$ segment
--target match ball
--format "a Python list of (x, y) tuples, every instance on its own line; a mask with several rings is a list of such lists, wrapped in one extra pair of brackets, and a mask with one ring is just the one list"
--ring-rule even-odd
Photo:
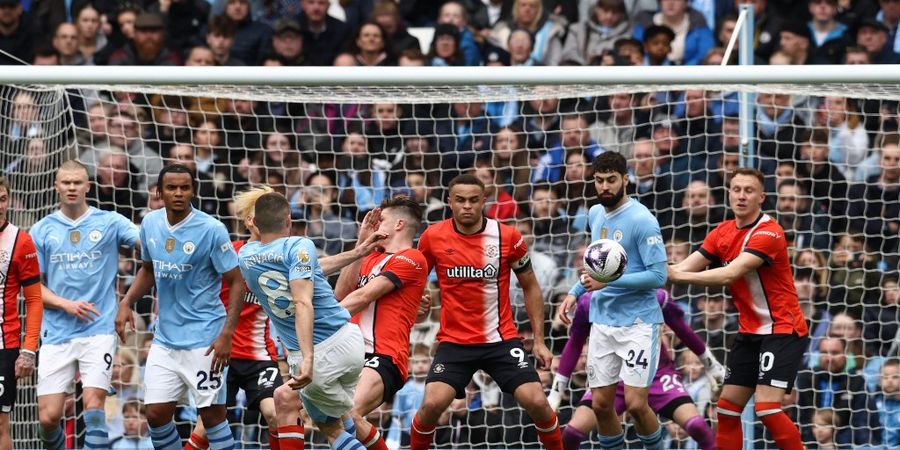
[(608, 283), (617, 280), (625, 272), (627, 265), (627, 255), (625, 249), (616, 241), (609, 239), (600, 239), (593, 242), (586, 248), (583, 259), (584, 267), (588, 275), (595, 280), (604, 283)]

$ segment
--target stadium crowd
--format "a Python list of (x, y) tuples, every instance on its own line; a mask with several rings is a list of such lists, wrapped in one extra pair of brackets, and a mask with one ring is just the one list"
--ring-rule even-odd
[[(630, 193), (659, 217), (671, 264), (684, 259), (725, 217), (729, 172), (741, 163), (737, 93), (701, 90), (613, 94), (607, 97), (559, 98), (550, 89), (543, 100), (414, 105), (393, 103), (358, 104), (302, 103), (81, 90), (68, 92), (76, 145), (60, 146), (51, 140), (47, 98), (34, 90), (4, 89), (0, 164), (12, 187), (14, 223), (26, 229), (57, 201), (48, 160), (60, 148), (86, 165), (93, 182), (89, 198), (100, 209), (116, 211), (135, 222), (162, 205), (156, 194), (156, 175), (167, 163), (182, 163), (196, 172), (200, 209), (224, 220), (236, 236), (242, 235), (231, 201), (235, 192), (266, 183), (292, 200), (293, 234), (309, 236), (325, 255), (351, 248), (362, 217), (389, 196), (404, 192), (426, 206), (428, 224), (447, 217), (445, 184), (458, 173), (471, 172), (487, 185), (486, 216), (513, 223), (527, 239), (550, 319), (577, 277), (587, 239), (587, 210), (595, 196), (590, 161), (605, 151), (621, 152), (630, 162)], [(290, 0), (222, 0), (98, 1), (0, 0), (0, 62), (7, 64), (189, 66), (422, 66), (719, 65), (736, 22), (739, 0), (462, 0), (458, 1)], [(795, 269), (795, 285), (813, 337), (795, 391), (783, 400), (809, 446), (900, 446), (900, 285), (900, 110), (894, 101), (761, 93), (755, 98), (756, 166), (767, 175), (767, 210), (786, 231)], [(757, 64), (887, 64), (900, 62), (900, 0), (755, 0), (755, 56)], [(443, 418), (434, 445), (491, 448), (490, 441), (534, 448), (538, 442), (527, 416), (485, 376), (479, 376)], [(143, 327), (114, 357), (113, 381), (117, 394), (106, 401), (111, 436), (140, 436), (141, 380), (154, 314), (151, 297), (137, 305)], [(436, 308), (413, 329), (412, 376), (391, 407), (371, 416), (391, 445), (406, 445), (412, 416), (418, 408), (438, 324), (440, 292), (431, 286)], [(726, 291), (672, 287), (672, 295), (721, 362), (738, 328)], [(686, 385), (706, 418), (713, 420), (713, 397), (698, 359), (677, 342), (671, 342)], [(586, 387), (582, 360), (559, 414), (563, 425)], [(256, 440), (258, 418), (235, 409), (231, 417), (236, 435)], [(530, 337), (521, 292), (513, 285), (512, 300), (527, 349)], [(119, 292), (124, 295), (136, 270), (133, 260), (120, 262)], [(554, 321), (549, 332), (551, 349), (558, 355), (566, 339), (566, 329)], [(669, 424), (671, 445), (691, 448), (684, 432)], [(411, 28), (432, 28), (434, 40), (423, 46)], [(196, 415), (188, 406), (179, 412), (187, 434)], [(541, 377), (549, 390), (553, 373), (543, 370)]]

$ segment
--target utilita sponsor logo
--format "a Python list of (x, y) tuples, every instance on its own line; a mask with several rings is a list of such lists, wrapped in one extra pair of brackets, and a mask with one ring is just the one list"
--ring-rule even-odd
[(497, 278), (497, 268), (491, 265), (487, 265), (483, 268), (479, 268), (471, 266), (455, 266), (447, 269), (446, 274), (447, 278)]

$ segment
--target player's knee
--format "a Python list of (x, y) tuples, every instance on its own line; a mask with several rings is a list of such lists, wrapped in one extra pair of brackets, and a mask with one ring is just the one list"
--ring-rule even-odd
[(44, 429), (51, 429), (59, 426), (62, 414), (61, 408), (57, 408), (47, 405), (43, 405), (39, 409), (39, 424)]
[(610, 399), (600, 396), (595, 395), (592, 399), (591, 404), (592, 409), (596, 412), (608, 412), (614, 410), (614, 401)]
[(146, 413), (148, 424), (152, 427), (160, 427), (166, 424), (172, 420), (172, 417), (167, 414), (165, 408), (157, 407), (154, 405), (148, 405), (146, 409)]
[(275, 390), (273, 397), (275, 404), (275, 409), (278, 411), (288, 410), (292, 408), (299, 409), (299, 397), (296, 391), (286, 386), (285, 384)]
[(627, 398), (625, 404), (626, 409), (627, 413), (633, 417), (638, 416), (643, 413), (648, 406), (645, 398), (641, 397), (635, 398)]

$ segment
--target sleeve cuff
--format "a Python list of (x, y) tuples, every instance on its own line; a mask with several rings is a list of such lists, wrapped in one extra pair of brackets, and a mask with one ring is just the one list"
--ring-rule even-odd
[(383, 272), (379, 274), (379, 276), (383, 276), (385, 277), (393, 283), (395, 287), (395, 289), (400, 289), (403, 287), (403, 283), (397, 275), (392, 272)]
[(702, 254), (705, 258), (713, 263), (717, 264), (720, 263), (720, 259), (703, 248), (701, 246), (697, 251)]
[(759, 257), (764, 260), (765, 264), (770, 266), (773, 262), (771, 258), (766, 254), (760, 251), (753, 249), (745, 249), (744, 251)]
[(40, 275), (25, 279), (20, 282), (21, 286), (29, 286), (34, 284), (40, 282), (41, 278)]
[(514, 272), (518, 274), (532, 270), (532, 267), (530, 259), (527, 263), (522, 266), (518, 268), (513, 269)]

